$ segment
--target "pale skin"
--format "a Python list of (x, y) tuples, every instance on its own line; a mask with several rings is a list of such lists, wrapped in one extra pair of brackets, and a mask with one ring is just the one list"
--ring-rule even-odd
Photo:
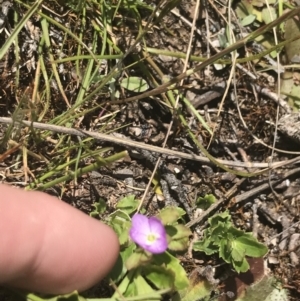
[(119, 254), (119, 245), (117, 236), (111, 228), (99, 221), (92, 218), (60, 200), (41, 192), (27, 192), (23, 190), (0, 184), (0, 284), (25, 289), (30, 291), (55, 294), (69, 293), (75, 290), (84, 291), (100, 281), (112, 268)]

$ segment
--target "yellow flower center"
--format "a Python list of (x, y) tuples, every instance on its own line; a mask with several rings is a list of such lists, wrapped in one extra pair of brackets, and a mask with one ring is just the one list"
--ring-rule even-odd
[(149, 234), (147, 237), (147, 241), (150, 243), (152, 243), (157, 239), (156, 235), (152, 234)]

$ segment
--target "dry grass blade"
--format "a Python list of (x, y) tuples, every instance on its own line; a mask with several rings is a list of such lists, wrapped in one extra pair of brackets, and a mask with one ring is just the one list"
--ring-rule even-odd
[[(197, 0), (194, 13), (193, 19), (193, 23), (191, 29), (189, 42), (185, 61), (184, 63), (183, 72), (186, 72), (188, 66), (189, 58), (191, 53), (192, 43), (194, 35), (195, 29), (196, 20), (198, 15), (200, 4), (200, 0)], [(152, 174), (145, 189), (144, 193), (139, 206), (137, 210), (138, 211), (140, 210), (146, 197), (156, 173), (159, 165), (161, 161), (161, 158), (159, 157), (156, 163), (152, 172)], [(173, 112), (173, 117), (168, 127), (168, 129), (163, 143), (162, 148), (165, 148), (171, 132), (171, 130), (173, 126), (174, 120), (176, 116), (175, 116)], [(177, 95), (174, 108), (176, 110), (177, 110), (180, 97), (178, 93)], [(184, 81), (184, 79), (183, 78), (180, 82), (180, 86), (182, 86)]]
[[(184, 153), (147, 144), (134, 141), (128, 139), (120, 138), (114, 135), (108, 135), (100, 133), (77, 129), (36, 122), (22, 121), (14, 121), (13, 119), (5, 117), (0, 117), (0, 123), (11, 124), (15, 124), (18, 126), (22, 126), (61, 133), (82, 137), (91, 137), (96, 139), (110, 142), (116, 144), (138, 149), (143, 149), (161, 154), (194, 161), (198, 161), (203, 163), (210, 164), (211, 162), (208, 158), (201, 156)], [(253, 175), (258, 175), (263, 173), (267, 171), (271, 168), (273, 169), (288, 165), (289, 164), (296, 163), (300, 161), (300, 156), (293, 159), (278, 162), (274, 162), (271, 166), (269, 163), (260, 163), (242, 162), (223, 160), (219, 160), (220, 163), (226, 165), (234, 167), (255, 168), (253, 169), (262, 168), (267, 169)]]

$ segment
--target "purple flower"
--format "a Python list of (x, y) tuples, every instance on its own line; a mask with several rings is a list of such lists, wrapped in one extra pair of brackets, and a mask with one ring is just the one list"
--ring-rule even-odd
[(150, 252), (154, 254), (157, 254), (165, 252), (168, 246), (166, 232), (164, 226), (160, 220), (154, 217), (149, 218), (141, 214), (135, 214), (132, 218), (132, 225), (129, 233), (132, 240), (145, 250)]

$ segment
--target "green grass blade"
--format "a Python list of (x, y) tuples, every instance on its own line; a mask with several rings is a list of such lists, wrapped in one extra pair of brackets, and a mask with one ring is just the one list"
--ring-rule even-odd
[(16, 39), (18, 37), (17, 36), (25, 25), (26, 23), (32, 15), (36, 12), (43, 0), (37, 0), (39, 1), (35, 2), (24, 16), (20, 22), (17, 25), (12, 33), (6, 41), (0, 50), (0, 60), (2, 59), (7, 52), (10, 47)]

